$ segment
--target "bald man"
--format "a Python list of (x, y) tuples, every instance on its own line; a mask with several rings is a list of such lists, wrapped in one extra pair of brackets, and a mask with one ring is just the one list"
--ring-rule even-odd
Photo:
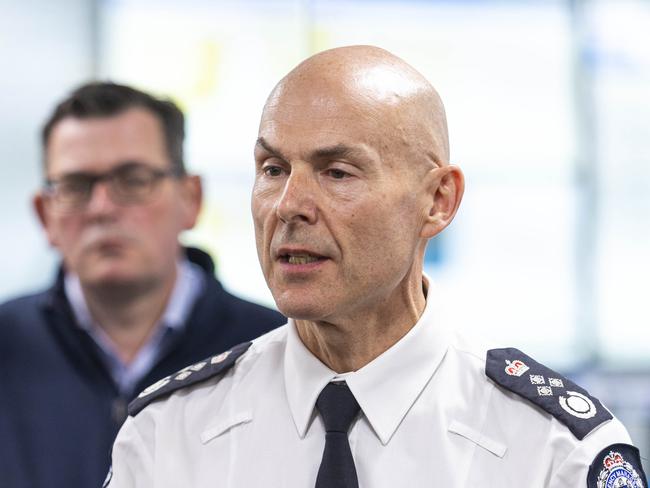
[(435, 90), (418, 72), (392, 54), (374, 47), (358, 46), (328, 50), (304, 61), (275, 86), (264, 108), (255, 149), (256, 178), (251, 201), (258, 252), (263, 272), (279, 309), (291, 319), (285, 327), (191, 366), (147, 388), (130, 407), (130, 415), (114, 446), (111, 488), (234, 487), (342, 488), (425, 487), (646, 487), (638, 456), (624, 427), (589, 393), (513, 348), (489, 350), (449, 329), (436, 312), (438, 299), (422, 269), (426, 244), (453, 220), (465, 188), (461, 169), (450, 164), (444, 108)]

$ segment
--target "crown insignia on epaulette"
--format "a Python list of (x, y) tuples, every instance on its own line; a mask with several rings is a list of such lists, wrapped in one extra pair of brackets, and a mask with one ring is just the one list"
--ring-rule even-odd
[(507, 365), (505, 368), (505, 371), (508, 375), (520, 377), (527, 371), (530, 369), (523, 361), (516, 359), (518, 360), (511, 361), (507, 360), (505, 361)]

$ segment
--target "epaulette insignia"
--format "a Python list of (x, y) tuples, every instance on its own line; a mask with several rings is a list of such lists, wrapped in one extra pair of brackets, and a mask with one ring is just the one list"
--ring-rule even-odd
[(552, 415), (566, 426), (577, 439), (581, 440), (594, 429), (603, 423), (612, 419), (612, 415), (604, 407), (597, 398), (590, 396), (588, 392), (563, 376), (539, 363), (515, 348), (503, 348), (488, 351), (486, 361), (486, 375), (502, 387), (523, 397)]
[(602, 450), (595, 458), (589, 469), (587, 480), (587, 488), (594, 488), (625, 487), (636, 488), (646, 488), (648, 487), (646, 478), (642, 468), (638, 448), (627, 444), (613, 444)]
[(128, 412), (130, 416), (135, 416), (146, 406), (153, 401), (162, 397), (166, 396), (175, 391), (206, 380), (218, 374), (225, 372), (233, 366), (238, 358), (246, 352), (252, 343), (247, 341), (234, 347), (230, 350), (208, 358), (185, 368), (156, 382), (145, 389), (129, 404)]

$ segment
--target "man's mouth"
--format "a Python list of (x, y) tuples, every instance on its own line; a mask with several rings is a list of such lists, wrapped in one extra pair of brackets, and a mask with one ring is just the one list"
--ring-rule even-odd
[(305, 254), (288, 254), (281, 257), (286, 262), (290, 264), (298, 265), (302, 265), (312, 263), (322, 259), (325, 259), (313, 255)]
[(327, 259), (325, 256), (319, 255), (315, 253), (303, 250), (280, 250), (278, 258), (281, 262), (287, 263), (291, 265), (305, 265), (313, 263)]

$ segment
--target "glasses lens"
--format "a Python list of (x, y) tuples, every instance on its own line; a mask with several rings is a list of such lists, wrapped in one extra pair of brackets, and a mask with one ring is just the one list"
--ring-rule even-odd
[(48, 192), (59, 209), (65, 211), (75, 211), (88, 204), (96, 184), (103, 182), (107, 182), (110, 195), (114, 203), (121, 204), (141, 203), (151, 197), (158, 183), (162, 178), (174, 176), (172, 171), (163, 171), (138, 163), (127, 163), (103, 174), (86, 174), (82, 173), (66, 175), (57, 180), (50, 180), (47, 184)]
[(73, 209), (82, 206), (87, 202), (93, 182), (93, 178), (88, 176), (80, 175), (72, 175), (63, 178), (52, 185), (54, 200), (60, 205), (65, 208)]
[(134, 164), (121, 167), (114, 171), (111, 179), (112, 189), (117, 197), (122, 201), (127, 202), (138, 202), (144, 200), (151, 195), (157, 180), (161, 177), (162, 173), (142, 165)]

